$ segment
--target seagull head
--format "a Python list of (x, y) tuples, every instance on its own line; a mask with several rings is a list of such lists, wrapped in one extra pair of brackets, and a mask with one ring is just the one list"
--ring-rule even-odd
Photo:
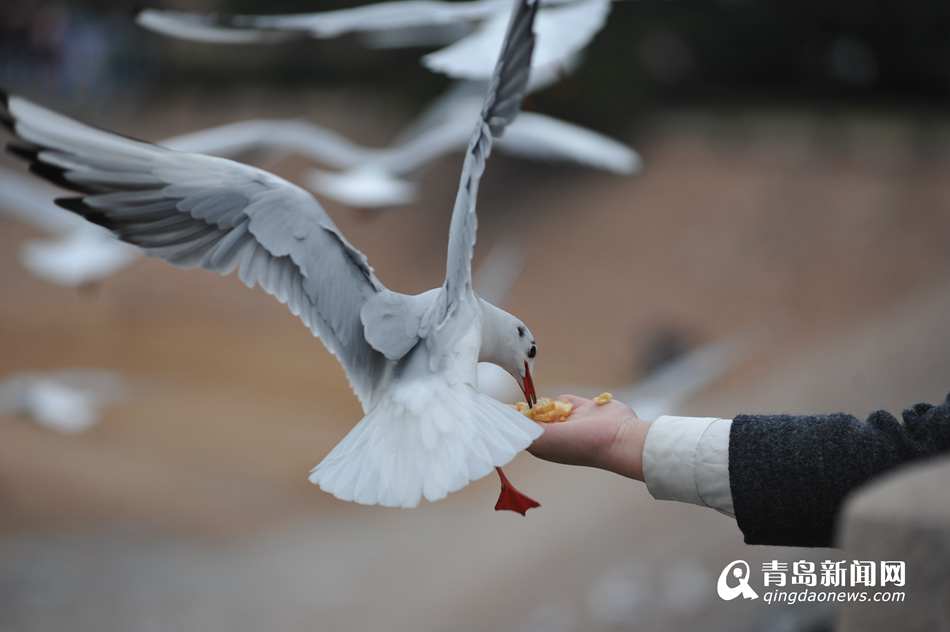
[(483, 300), (482, 344), (479, 361), (496, 364), (509, 373), (517, 382), (529, 406), (533, 406), (538, 401), (532, 375), (538, 350), (534, 336), (528, 327), (517, 317)]

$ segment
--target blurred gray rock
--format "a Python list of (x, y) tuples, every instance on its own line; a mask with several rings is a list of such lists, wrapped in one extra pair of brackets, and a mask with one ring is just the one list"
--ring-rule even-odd
[(903, 604), (866, 604), (841, 609), (840, 629), (844, 632), (905, 631), (928, 631), (950, 630), (950, 458), (943, 458), (899, 470), (864, 489), (851, 498), (845, 508), (838, 539), (844, 549), (846, 559), (869, 560), (894, 560), (906, 562), (906, 586), (902, 588), (887, 587), (882, 590), (906, 590), (906, 598)]

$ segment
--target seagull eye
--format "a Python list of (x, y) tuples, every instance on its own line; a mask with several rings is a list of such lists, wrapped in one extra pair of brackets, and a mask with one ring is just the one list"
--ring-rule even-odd
[(518, 336), (520, 337), (524, 337), (525, 333), (525, 331), (524, 327), (520, 326), (517, 327)]
[(537, 352), (537, 347), (534, 345), (532, 345), (528, 352), (528, 357), (532, 359), (536, 356)]

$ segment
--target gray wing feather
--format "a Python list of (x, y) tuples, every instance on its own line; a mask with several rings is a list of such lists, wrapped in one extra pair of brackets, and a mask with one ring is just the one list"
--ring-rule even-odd
[(405, 356), (418, 343), (424, 317), (436, 296), (437, 290), (433, 290), (417, 295), (398, 294), (385, 290), (380, 292), (365, 303), (361, 311), (361, 318), (366, 334), (367, 339), (373, 347), (381, 352), (390, 360), (396, 360)]
[(32, 172), (83, 195), (57, 200), (60, 205), (112, 230), (121, 240), (142, 247), (147, 253), (183, 267), (198, 266), (224, 274), (236, 271), (247, 286), (257, 285), (286, 304), (339, 359), (365, 408), (386, 360), (366, 342), (359, 313), (365, 301), (383, 289), (363, 254), (352, 247), (311, 194), (265, 171), (220, 158), (179, 152), (88, 127), (16, 97), (10, 97), (1, 111), (17, 136), (28, 144), (13, 147), (13, 152), (30, 161)]
[(234, 157), (247, 152), (261, 149), (284, 152), (294, 152), (321, 163), (325, 163), (340, 168), (353, 168), (371, 159), (373, 152), (355, 144), (336, 132), (303, 120), (252, 119), (200, 130), (165, 139), (160, 143), (164, 146), (180, 151), (215, 155), (223, 157)]
[(488, 91), (482, 111), (466, 153), (450, 226), (446, 276), (443, 295), (443, 312), (437, 316), (444, 320), (454, 311), (454, 307), (472, 288), (472, 270), (471, 261), (475, 245), (477, 228), (476, 203), (479, 184), (494, 138), (499, 137), (519, 112), (522, 99), (527, 90), (532, 54), (535, 42), (533, 26), (538, 4), (536, 0), (519, 0), (514, 9), (500, 55)]

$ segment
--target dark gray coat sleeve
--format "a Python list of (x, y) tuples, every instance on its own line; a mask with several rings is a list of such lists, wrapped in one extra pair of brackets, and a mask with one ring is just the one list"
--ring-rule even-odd
[(836, 520), (846, 495), (876, 476), (900, 465), (950, 450), (950, 398), (941, 405), (918, 404), (903, 413), (903, 424), (885, 410), (872, 413), (865, 423), (847, 414), (815, 416), (739, 415), (731, 425), (729, 452), (729, 477), (737, 522), (748, 544), (807, 546), (832, 546)]

